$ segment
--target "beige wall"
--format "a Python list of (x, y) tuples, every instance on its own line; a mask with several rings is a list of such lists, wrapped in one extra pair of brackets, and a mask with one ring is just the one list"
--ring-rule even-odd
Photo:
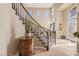
[(17, 47), (16, 49), (17, 40), (16, 39), (24, 35), (24, 26), (22, 24), (21, 20), (19, 20), (19, 17), (15, 15), (15, 13), (13, 9), (12, 11), (11, 4), (0, 4), (0, 55), (15, 55), (16, 53), (16, 51)]
[[(46, 8), (31, 8), (32, 10), (32, 15), (35, 20), (42, 26), (49, 29), (50, 27), (50, 9)], [(35, 15), (35, 14), (37, 10), (40, 10), (40, 16), (39, 17)], [(48, 11), (48, 17), (45, 17), (44, 14), (47, 9)], [(29, 10), (29, 8), (26, 9)]]
[[(57, 11), (56, 18), (56, 32), (57, 36), (55, 37), (60, 38), (60, 36), (64, 34), (63, 31), (63, 12), (61, 11)], [(59, 30), (59, 24), (62, 24), (62, 30)]]
[(77, 21), (77, 30), (79, 33), (79, 13), (77, 13), (77, 18), (78, 16)]

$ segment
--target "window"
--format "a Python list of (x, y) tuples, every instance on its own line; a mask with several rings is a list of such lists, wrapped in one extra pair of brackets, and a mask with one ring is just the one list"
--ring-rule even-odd
[(76, 8), (74, 8), (69, 12), (69, 16), (72, 17), (76, 15)]
[(30, 8), (29, 13), (31, 17), (32, 15), (32, 10)]
[(38, 16), (40, 16), (40, 11), (38, 9), (36, 12), (36, 16), (40, 17)]
[(44, 15), (47, 17), (48, 17), (48, 10), (46, 10)]

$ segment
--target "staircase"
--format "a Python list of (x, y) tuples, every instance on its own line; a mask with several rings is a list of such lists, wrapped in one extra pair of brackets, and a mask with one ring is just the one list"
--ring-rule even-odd
[(45, 47), (44, 46), (40, 40), (39, 42), (39, 38), (36, 38), (34, 41), (34, 47), (35, 55), (43, 52), (47, 51)]
[(38, 39), (35, 39), (34, 43), (35, 41), (35, 49), (37, 47), (41, 47), (38, 49), (42, 48), (47, 50), (48, 51), (49, 51), (50, 43), (48, 43), (52, 40), (49, 38), (52, 38), (51, 33), (52, 35), (52, 31), (49, 30), (43, 27), (30, 15), (22, 3), (12, 3), (12, 9), (15, 10), (16, 14), (14, 14), (19, 16), (19, 20), (22, 20), (22, 24), (26, 27), (25, 28), (26, 33), (30, 33), (29, 32), (33, 33), (36, 37)]

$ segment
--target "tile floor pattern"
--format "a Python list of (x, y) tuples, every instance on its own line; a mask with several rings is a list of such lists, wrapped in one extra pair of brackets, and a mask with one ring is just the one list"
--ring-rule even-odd
[(76, 43), (74, 43), (68, 40), (61, 39), (57, 39), (57, 40), (56, 44), (53, 44), (49, 51), (45, 51), (47, 50), (43, 47), (41, 46), (38, 47), (37, 45), (35, 48), (35, 55), (33, 56), (77, 56), (77, 54)]

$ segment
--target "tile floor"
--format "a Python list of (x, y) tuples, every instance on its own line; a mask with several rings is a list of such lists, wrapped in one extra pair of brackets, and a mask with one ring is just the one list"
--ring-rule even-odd
[(49, 51), (46, 51), (46, 49), (42, 47), (36, 47), (35, 50), (35, 55), (33, 56), (77, 56), (77, 54), (76, 43), (72, 42), (68, 40), (61, 39), (57, 39), (57, 40), (56, 44), (53, 44)]

